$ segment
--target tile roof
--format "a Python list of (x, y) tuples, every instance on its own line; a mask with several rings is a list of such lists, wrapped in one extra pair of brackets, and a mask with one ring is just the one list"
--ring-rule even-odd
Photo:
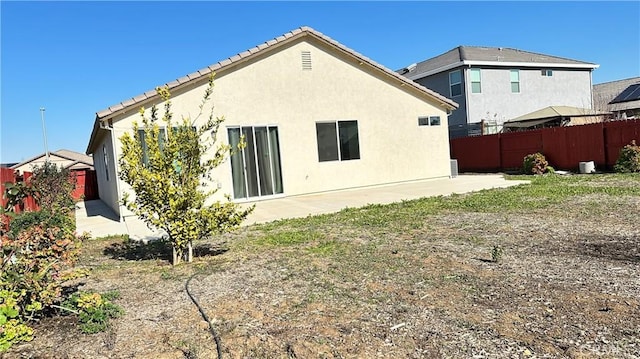
[[(72, 161), (75, 163), (80, 162), (93, 166), (93, 157), (88, 155), (64, 149), (60, 149), (60, 150), (52, 152), (48, 152), (50, 156), (55, 156)], [(46, 152), (38, 155), (26, 160), (11, 166), (13, 169), (17, 168), (46, 156)]]
[[(523, 66), (536, 66), (574, 68), (596, 68), (600, 65), (586, 62), (510, 48), (494, 47), (466, 46), (459, 46), (437, 56), (399, 70), (397, 71), (413, 78), (420, 78), (420, 75), (425, 74), (423, 77), (433, 73), (437, 73), (452, 68), (465, 65), (481, 64), (495, 66), (513, 66), (514, 63)], [(411, 72), (406, 70), (412, 66)]]
[[(380, 64), (345, 46), (325, 35), (307, 26), (303, 26), (235, 55), (188, 75), (175, 80), (166, 84), (170, 90), (176, 87), (202, 79), (213, 71), (217, 71), (253, 57), (259, 53), (302, 36), (311, 36), (322, 41), (371, 66), (383, 72), (387, 75), (428, 95), (432, 98), (444, 104), (452, 110), (458, 107), (457, 103), (404, 77)], [(150, 99), (157, 97), (156, 90), (151, 90), (109, 107), (96, 113), (96, 119), (103, 119), (112, 115), (126, 108), (130, 108)]]
[(82, 153), (77, 152), (64, 149), (61, 149), (52, 153), (78, 162), (82, 162), (91, 165), (93, 165), (93, 157)]

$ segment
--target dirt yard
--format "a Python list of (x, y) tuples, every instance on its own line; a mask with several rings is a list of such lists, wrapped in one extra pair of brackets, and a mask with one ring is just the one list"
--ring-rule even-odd
[(185, 281), (195, 274), (189, 287), (220, 335), (223, 358), (640, 358), (640, 176), (591, 175), (547, 180), (517, 188), (486, 191), (476, 194), (346, 210), (336, 214), (249, 227), (217, 239), (198, 243), (194, 263), (171, 267), (168, 249), (162, 245), (136, 246), (114, 237), (86, 242), (79, 266), (91, 269), (89, 276), (71, 284), (82, 290), (119, 291), (117, 302), (127, 312), (107, 332), (91, 335), (81, 334), (74, 316), (47, 317), (35, 324), (36, 339), (13, 347), (4, 358), (216, 358), (216, 345), (207, 325), (185, 291)]

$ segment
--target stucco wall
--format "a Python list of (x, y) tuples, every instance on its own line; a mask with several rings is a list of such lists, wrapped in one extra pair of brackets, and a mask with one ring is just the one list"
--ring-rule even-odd
[[(116, 181), (117, 181), (113, 149), (111, 135), (111, 133), (105, 130), (102, 130), (101, 135), (102, 140), (99, 143), (93, 156), (94, 160), (94, 167), (96, 171), (98, 186), (99, 198), (117, 214), (120, 214), (120, 208), (118, 192)], [(104, 150), (107, 152), (107, 160), (105, 164)]]
[[(339, 60), (336, 56), (343, 57), (319, 42), (304, 40), (290, 45), (281, 51), (263, 57), (258, 61), (237, 67), (235, 71), (219, 73), (216, 78), (213, 99), (216, 115), (224, 115), (226, 119), (218, 139), (228, 142), (226, 127), (249, 125), (278, 125), (284, 192), (286, 196), (446, 176), (450, 176), (447, 114), (441, 105), (403, 87), (399, 83), (391, 84), (376, 72), (356, 62)], [(338, 120), (358, 120), (360, 160), (319, 162), (318, 155), (315, 123), (319, 121), (333, 121)], [(206, 84), (202, 84), (194, 88), (174, 94), (172, 100), (174, 116), (195, 116)], [(217, 194), (232, 194), (232, 177), (230, 164), (228, 160), (213, 173), (221, 189)], [(132, 121), (140, 119), (137, 111), (132, 110), (113, 119), (113, 130), (118, 139), (125, 131), (131, 131)], [(419, 116), (440, 116), (441, 126), (418, 126)], [(302, 70), (301, 51), (311, 51), (312, 70)], [(123, 184), (120, 190), (128, 190), (127, 186)], [(120, 142), (116, 141), (119, 153)]]
[[(468, 99), (468, 123), (480, 122), (482, 119), (495, 120), (499, 123), (550, 106), (569, 106), (583, 108), (591, 108), (591, 74), (589, 70), (576, 71), (553, 69), (553, 76), (541, 76), (541, 69), (519, 69), (520, 83), (520, 93), (512, 93), (510, 82), (510, 69), (499, 68), (495, 69), (483, 68), (481, 72), (481, 81), (482, 93), (472, 93), (468, 91), (466, 95)], [(469, 70), (468, 68), (464, 77), (467, 89), (471, 89)]]

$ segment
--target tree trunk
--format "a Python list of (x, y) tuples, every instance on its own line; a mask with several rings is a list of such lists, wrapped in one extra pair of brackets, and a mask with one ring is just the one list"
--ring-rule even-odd
[(172, 265), (174, 265), (174, 266), (180, 263), (180, 260), (182, 256), (182, 251), (177, 250), (176, 246), (174, 245), (172, 245)]
[(188, 246), (188, 250), (186, 254), (187, 255), (185, 259), (187, 262), (191, 263), (193, 260), (193, 250), (192, 243), (193, 242), (189, 241)]
[(172, 263), (174, 266), (178, 264), (183, 260), (189, 263), (193, 261), (193, 251), (192, 242), (190, 241), (187, 246), (187, 250), (183, 249), (179, 249), (174, 245), (172, 245)]

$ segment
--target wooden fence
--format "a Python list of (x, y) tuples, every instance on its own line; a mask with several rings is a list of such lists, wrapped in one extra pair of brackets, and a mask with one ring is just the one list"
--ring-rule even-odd
[(544, 154), (550, 165), (557, 169), (573, 171), (577, 171), (580, 162), (593, 161), (598, 169), (611, 169), (616, 163), (621, 148), (634, 140), (640, 145), (640, 120), (629, 120), (590, 124), (577, 126), (559, 127), (482, 136), (459, 138), (450, 140), (451, 159), (457, 159), (459, 171), (464, 172), (490, 172), (512, 170), (521, 168), (524, 157), (529, 154), (540, 152)]
[[(32, 174), (29, 172), (24, 172), (23, 176), (18, 176), (14, 170), (7, 168), (0, 168), (0, 187), (2, 199), (1, 200), (2, 208), (5, 208), (8, 200), (5, 196), (5, 183), (15, 183), (19, 181), (24, 181), (28, 183), (30, 178)], [(35, 211), (39, 209), (39, 207), (33, 197), (29, 196), (23, 203), (24, 207), (20, 209), (20, 206), (14, 206), (12, 210), (16, 213), (19, 213), (23, 211)]]
[[(98, 199), (97, 179), (95, 170), (75, 170), (70, 172), (75, 181), (75, 185), (71, 195), (75, 201)], [(23, 172), (22, 176), (18, 175), (14, 170), (7, 168), (0, 168), (0, 196), (2, 196), (1, 204), (4, 209), (8, 199), (4, 197), (5, 189), (5, 183), (15, 183), (19, 181), (24, 181), (29, 182), (29, 178), (32, 176), (32, 172)], [(37, 211), (39, 207), (33, 197), (29, 196), (24, 202), (24, 211)], [(14, 206), (14, 212), (19, 213), (23, 210), (18, 206)]]

